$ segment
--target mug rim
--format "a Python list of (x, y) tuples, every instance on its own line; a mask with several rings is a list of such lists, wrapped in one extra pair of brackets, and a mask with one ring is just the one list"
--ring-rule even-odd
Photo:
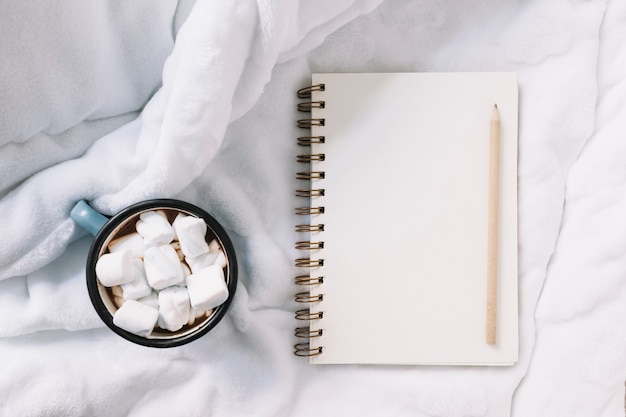
[[(137, 344), (150, 347), (163, 348), (179, 346), (186, 344), (203, 336), (216, 326), (223, 318), (230, 306), (234, 297), (237, 285), (238, 275), (237, 261), (233, 244), (225, 230), (216, 219), (204, 210), (190, 203), (175, 199), (152, 199), (139, 202), (126, 207), (111, 217), (97, 233), (91, 245), (86, 262), (86, 277), (88, 293), (92, 304), (98, 315), (107, 327), (123, 338)], [(222, 304), (214, 309), (213, 314), (195, 330), (170, 338), (151, 338), (140, 336), (122, 329), (113, 323), (113, 316), (109, 311), (100, 294), (95, 268), (101, 250), (110, 234), (121, 224), (132, 216), (143, 211), (157, 208), (170, 208), (185, 211), (203, 219), (218, 238), (222, 246), (228, 262), (227, 286), (229, 293), (227, 300)]]

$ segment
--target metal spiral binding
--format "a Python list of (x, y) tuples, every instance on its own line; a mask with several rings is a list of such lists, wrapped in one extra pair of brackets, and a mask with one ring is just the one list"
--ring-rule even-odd
[(324, 196), (325, 194), (325, 190), (323, 189), (299, 189), (297, 190), (296, 191), (296, 196), (301, 197), (313, 197)]
[(295, 299), (296, 302), (306, 303), (323, 301), (323, 294), (317, 294), (313, 295), (308, 292), (302, 292), (296, 294)]
[(301, 241), (300, 241), (297, 241), (295, 245), (296, 249), (301, 250), (316, 250), (323, 249), (324, 246), (324, 242)]
[(324, 280), (324, 277), (311, 277), (308, 275), (301, 275), (296, 277), (295, 278), (295, 284), (304, 286), (307, 285), (316, 285), (323, 284)]
[[(324, 347), (310, 347), (309, 339), (323, 336), (323, 329), (312, 329), (308, 327), (297, 327), (294, 333), (297, 338), (307, 339), (306, 342), (294, 344), (294, 355), (299, 356), (310, 357), (322, 354)], [(295, 285), (311, 288), (324, 283), (324, 277), (315, 277), (308, 274), (295, 276)], [(307, 304), (323, 302), (324, 294), (314, 294), (309, 290), (296, 293), (295, 302)], [(317, 170), (296, 172), (296, 179), (310, 182), (325, 179), (325, 172)], [(323, 311), (312, 312), (309, 308), (298, 310), (295, 314), (296, 319), (302, 321), (323, 320)], [(324, 241), (319, 241), (304, 240), (295, 242), (296, 250), (321, 251), (324, 247)], [(312, 269), (321, 267), (325, 264), (323, 259), (299, 258), (295, 260), (295, 267)], [(307, 198), (321, 197), (325, 195), (325, 189), (310, 187), (296, 190), (296, 196)], [(325, 160), (326, 156), (324, 153), (309, 153), (297, 155), (297, 162), (309, 164)], [(297, 120), (297, 127), (307, 129), (325, 125), (325, 118), (307, 118)], [(310, 147), (314, 144), (324, 144), (326, 139), (323, 135), (315, 136), (301, 136), (297, 138), (298, 145)], [(297, 109), (301, 112), (310, 112), (314, 109), (325, 109), (326, 102), (321, 100), (298, 103)], [(302, 215), (313, 216), (323, 214), (326, 209), (322, 206), (296, 207), (296, 215)], [(324, 231), (324, 224), (297, 224), (295, 230), (299, 233), (315, 233)], [(317, 84), (300, 89), (297, 93), (299, 99), (311, 98), (313, 91), (325, 91), (325, 84)]]
[(322, 207), (299, 207), (295, 209), (296, 214), (299, 215), (316, 215), (323, 214), (326, 208)]
[(319, 232), (324, 231), (324, 224), (318, 224), (314, 225), (308, 224), (304, 224), (300, 225), (296, 225), (295, 230), (297, 232)]
[(321, 118), (309, 118), (307, 119), (301, 119), (297, 120), (297, 126), (301, 128), (309, 128), (315, 126), (324, 126), (325, 124), (325, 119)]
[(295, 260), (295, 265), (296, 267), (309, 268), (319, 267), (323, 266), (325, 260), (321, 259), (299, 258)]
[(325, 107), (325, 101), (312, 101), (310, 102), (298, 103), (298, 110), (304, 112), (310, 112), (313, 108), (324, 109)]
[(296, 356), (307, 357), (316, 356), (321, 354), (323, 350), (323, 347), (311, 348), (309, 343), (299, 343), (294, 345), (294, 349), (295, 349), (294, 353)]
[(325, 154), (321, 153), (316, 153), (318, 154), (305, 154), (297, 155), (297, 160), (298, 162), (309, 163), (313, 161), (324, 161), (325, 159)]
[(303, 309), (296, 311), (296, 313), (295, 318), (299, 320), (308, 321), (312, 320), (321, 319), (323, 318), (323, 313), (322, 311), (318, 312), (312, 312), (308, 309)]
[(319, 171), (309, 171), (305, 172), (298, 172), (296, 175), (296, 179), (308, 180), (315, 179), (324, 179), (325, 177), (325, 172)]
[(317, 144), (321, 144), (325, 143), (325, 136), (302, 136), (297, 138), (297, 141), (298, 145), (303, 146), (312, 146), (310, 145), (314, 143)]
[(312, 330), (308, 327), (297, 327), (294, 332), (296, 337), (308, 338), (313, 337), (318, 337), (323, 335), (323, 329), (318, 329)]
[(325, 91), (325, 85), (323, 84), (319, 84), (315, 85), (309, 86), (299, 89), (297, 93), (298, 98), (304, 99), (305, 98), (310, 98), (313, 91)]

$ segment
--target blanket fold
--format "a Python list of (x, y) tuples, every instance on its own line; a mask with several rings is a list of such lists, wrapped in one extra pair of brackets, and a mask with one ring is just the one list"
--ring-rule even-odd
[[(328, 13), (320, 21), (332, 20), (334, 25), (324, 30), (318, 27), (317, 43), (321, 42), (326, 33), (376, 2), (360, 2), (360, 8), (352, 8), (354, 1), (343, 1), (338, 9), (320, 8), (298, 16), (298, 3), (231, 2), (223, 4), (202, 1), (196, 3), (176, 36), (176, 46), (172, 49), (171, 29), (176, 2), (167, 2), (145, 15), (146, 3), (109, 6), (117, 15), (90, 28), (84, 21), (91, 13), (72, 3), (65, 7), (76, 7), (73, 15), (65, 18), (68, 24), (82, 23), (71, 36), (92, 39), (94, 50), (89, 54), (89, 43), (61, 43), (71, 60), (85, 65), (74, 70), (78, 75), (57, 81), (42, 74), (30, 76), (45, 82), (39, 94), (45, 97), (69, 90), (73, 95), (60, 95), (60, 103), (55, 106), (69, 112), (68, 117), (52, 112), (58, 131), (82, 116), (85, 120), (107, 114), (123, 114), (130, 108), (138, 109), (144, 100), (149, 100), (136, 121), (124, 124), (128, 119), (117, 119), (117, 130), (98, 138), (106, 130), (91, 128), (84, 141), (73, 140), (65, 158), (78, 157), (89, 145), (89, 136), (99, 142), (76, 161), (59, 162), (55, 167), (49, 154), (43, 151), (36, 136), (24, 142), (19, 151), (12, 145), (42, 128), (40, 124), (31, 124), (27, 133), (18, 133), (19, 127), (8, 126), (3, 135), (3, 157), (9, 160), (32, 158), (30, 170), (14, 172), (7, 170), (3, 186), (8, 189), (29, 178), (0, 201), (0, 207), (6, 212), (20, 211), (26, 196), (39, 202), (25, 219), (30, 221), (16, 224), (12, 217), (0, 218), (0, 229), (10, 231), (7, 238), (19, 244), (0, 247), (0, 279), (37, 270), (62, 252), (73, 234), (58, 226), (68, 218), (69, 208), (80, 198), (92, 199), (96, 208), (107, 214), (113, 214), (129, 204), (148, 198), (175, 195), (196, 179), (208, 165), (218, 150), (229, 122), (242, 116), (259, 97), (281, 52), (306, 37), (309, 23), (318, 14)], [(12, 119), (25, 121), (19, 111), (37, 102), (39, 96), (18, 96), (17, 92), (29, 79), (23, 79), (6, 97), (4, 108), (12, 107), (18, 111)], [(22, 55), (8, 50), (2, 73), (12, 73), (14, 66), (24, 65)], [(124, 38), (109, 35), (129, 17), (142, 14), (142, 19), (131, 28), (122, 26)], [(28, 8), (10, 2), (8, 21), (28, 14)], [(150, 43), (158, 45), (155, 53), (145, 45), (137, 51), (132, 42), (146, 41), (144, 26), (149, 33), (155, 33)], [(30, 41), (34, 51), (42, 50), (44, 31), (35, 33)], [(141, 71), (142, 65), (150, 68), (152, 80), (145, 73), (121, 73), (127, 68)], [(40, 72), (50, 63), (64, 62), (49, 56), (40, 61)], [(106, 70), (94, 71), (92, 61), (97, 56)], [(162, 67), (155, 59), (163, 63), (161, 88), (154, 69)], [(46, 136), (44, 143), (57, 143), (54, 136)], [(37, 165), (45, 169), (29, 179)], [(160, 19), (161, 26), (155, 24), (154, 14)], [(140, 80), (145, 87), (135, 85), (134, 79)], [(86, 92), (76, 80), (90, 88)], [(61, 66), (58, 73), (68, 77)], [(172, 52), (164, 61), (164, 51)], [(104, 76), (93, 79), (93, 72)], [(84, 50), (72, 46), (85, 44)], [(112, 95), (106, 89), (122, 93)], [(3, 90), (11, 86), (6, 80)], [(51, 43), (64, 42), (53, 38)]]

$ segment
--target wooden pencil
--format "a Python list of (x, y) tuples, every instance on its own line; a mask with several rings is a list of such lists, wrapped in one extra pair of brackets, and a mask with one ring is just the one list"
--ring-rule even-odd
[(486, 321), (486, 343), (493, 346), (496, 342), (497, 314), (498, 249), (499, 209), (499, 189), (500, 157), (500, 118), (497, 104), (495, 104), (492, 113), (490, 123), (489, 160), (488, 215), (488, 244), (487, 267), (487, 290)]

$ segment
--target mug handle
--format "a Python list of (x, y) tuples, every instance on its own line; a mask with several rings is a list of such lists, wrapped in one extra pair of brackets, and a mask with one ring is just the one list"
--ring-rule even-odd
[(107, 223), (109, 219), (88, 205), (86, 201), (80, 200), (72, 209), (69, 216), (80, 226), (85, 229), (93, 235), (97, 235), (100, 230)]

